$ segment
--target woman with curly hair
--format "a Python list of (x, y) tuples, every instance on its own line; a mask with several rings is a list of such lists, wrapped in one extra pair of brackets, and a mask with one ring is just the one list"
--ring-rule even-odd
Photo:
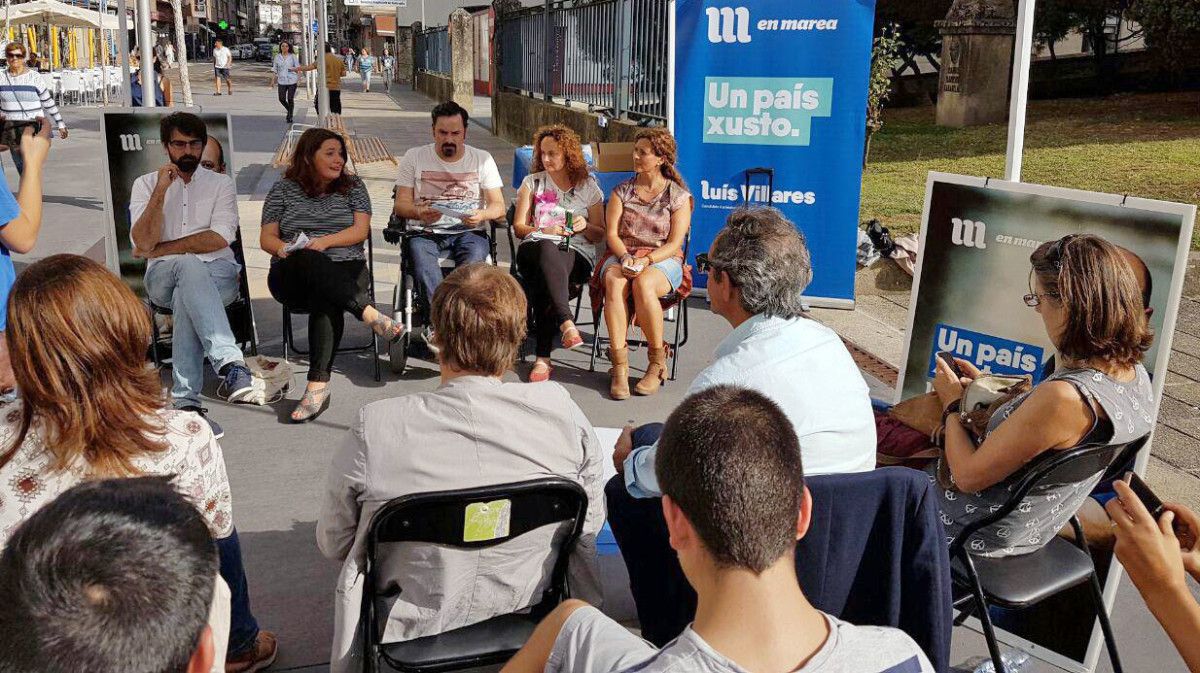
[(690, 276), (684, 262), (683, 246), (689, 229), (693, 200), (676, 166), (677, 146), (669, 131), (652, 127), (638, 132), (633, 153), (635, 176), (614, 189), (607, 207), (607, 253), (592, 281), (594, 298), (603, 296), (603, 312), (610, 337), (611, 382), (610, 395), (614, 400), (629, 398), (627, 334), (630, 322), (628, 303), (632, 303), (635, 315), (648, 343), (649, 364), (644, 377), (635, 386), (634, 392), (640, 395), (655, 394), (666, 377), (666, 346), (664, 342), (664, 306), (685, 299), (690, 289)]
[(536, 360), (529, 377), (531, 382), (548, 380), (551, 372), (550, 357), (555, 336), (560, 334), (563, 347), (571, 350), (584, 342), (574, 323), (569, 299), (571, 285), (582, 286), (590, 276), (596, 260), (596, 244), (604, 238), (603, 194), (595, 178), (588, 172), (578, 135), (564, 125), (539, 127), (533, 138), (534, 155), (531, 172), (520, 184), (513, 222), (515, 233), (523, 240), (517, 252), (517, 261), (533, 313), (536, 337)]
[(371, 201), (363, 181), (346, 170), (347, 152), (344, 138), (327, 129), (309, 129), (300, 136), (291, 164), (282, 179), (275, 183), (266, 197), (262, 213), (261, 248), (273, 255), (267, 284), (273, 297), (289, 309), (309, 312), (309, 338), (312, 352), (307, 389), (290, 417), (292, 422), (303, 423), (313, 421), (330, 406), (329, 384), (333, 361), (344, 330), (344, 314), (349, 312), (384, 339), (398, 340), (404, 327), (373, 308), (366, 292), (370, 281), (363, 242), (370, 236)]

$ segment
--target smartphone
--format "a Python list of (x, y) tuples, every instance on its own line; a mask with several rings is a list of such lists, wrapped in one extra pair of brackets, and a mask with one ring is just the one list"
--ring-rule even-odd
[(949, 351), (941, 351), (936, 356), (946, 363), (957, 377), (961, 378), (965, 376), (957, 362)]
[(1143, 503), (1156, 521), (1164, 511), (1163, 502), (1138, 475), (1132, 472), (1126, 472), (1124, 476), (1124, 480)]

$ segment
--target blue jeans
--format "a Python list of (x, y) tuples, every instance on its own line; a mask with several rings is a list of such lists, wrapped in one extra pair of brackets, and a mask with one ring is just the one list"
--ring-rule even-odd
[(227, 364), (243, 361), (243, 355), (235, 340), (224, 307), (238, 298), (240, 266), (232, 260), (222, 259), (206, 262), (191, 253), (153, 261), (145, 276), (146, 291), (153, 304), (172, 310), (174, 323), (172, 340), (173, 366), (172, 400), (175, 407), (201, 406), (199, 396), (204, 380), (204, 360), (206, 356), (217, 371)]
[(219, 554), (219, 573), (229, 587), (231, 595), (231, 614), (230, 631), (226, 655), (231, 658), (241, 654), (253, 647), (259, 632), (259, 626), (251, 611), (247, 584), (237, 531), (234, 529), (230, 536), (216, 541)]
[(484, 261), (491, 252), (487, 235), (480, 231), (468, 231), (463, 233), (442, 235), (434, 234), (417, 236), (408, 239), (408, 253), (410, 257), (412, 271), (419, 290), (428, 305), (431, 305), (434, 292), (443, 278), (439, 262), (439, 253), (449, 252), (456, 268), (472, 262)]

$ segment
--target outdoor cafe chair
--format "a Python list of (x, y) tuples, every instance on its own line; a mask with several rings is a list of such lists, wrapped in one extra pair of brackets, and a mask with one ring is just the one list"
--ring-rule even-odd
[[(582, 531), (588, 505), (586, 493), (576, 482), (556, 477), (494, 486), (407, 495), (390, 501), (375, 513), (368, 526), (361, 622), (366, 673), (393, 670), (405, 673), (433, 673), (502, 664), (526, 643), (541, 619), (569, 595), (567, 583), (568, 559)], [(407, 588), (379, 575), (381, 546), (395, 543), (441, 545), (466, 550), (490, 548), (554, 523), (560, 526), (557, 542), (549, 552), (554, 562), (539, 603), (522, 612), (503, 615), (447, 632), (397, 643), (383, 644), (379, 610), (386, 605), (385, 599), (399, 595)], [(471, 517), (482, 508), (497, 506), (498, 500), (506, 503), (509, 519), (507, 527), (484, 521), (483, 527), (495, 532), (494, 539), (479, 539), (479, 522)]]

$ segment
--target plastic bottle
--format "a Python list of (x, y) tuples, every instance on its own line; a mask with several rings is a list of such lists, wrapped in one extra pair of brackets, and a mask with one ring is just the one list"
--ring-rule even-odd
[[(1020, 673), (1032, 670), (1030, 664), (1031, 658), (1029, 654), (1018, 649), (1010, 649), (1001, 653), (1001, 660), (1004, 665), (1004, 673)], [(967, 668), (973, 673), (996, 673), (994, 663), (990, 657), (982, 657), (971, 661), (976, 664), (973, 669)]]

